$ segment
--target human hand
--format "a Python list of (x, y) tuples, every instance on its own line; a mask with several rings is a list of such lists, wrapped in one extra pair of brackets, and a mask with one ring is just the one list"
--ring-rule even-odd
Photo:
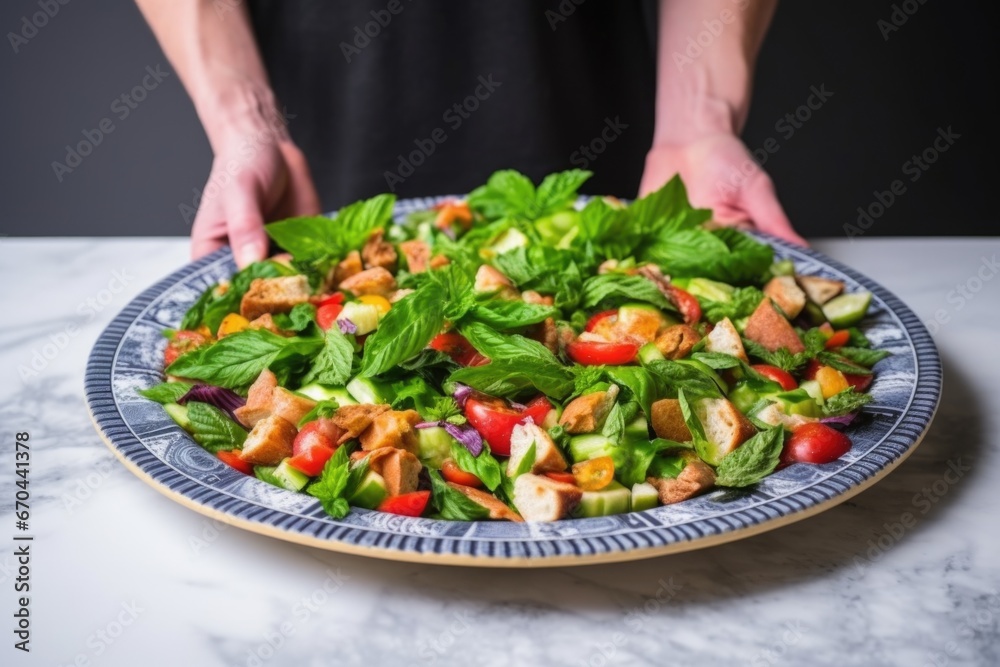
[(268, 247), (268, 238), (264, 229), (265, 222), (295, 216), (320, 214), (320, 204), (305, 157), (289, 139), (265, 132), (255, 137), (257, 141), (235, 136), (222, 142), (214, 158), (212, 168), (192, 228), (192, 257), (196, 259), (225, 245), (227, 240), (232, 247), (237, 263), (240, 267), (265, 258)]
[(654, 146), (648, 154), (640, 187), (640, 196), (658, 189), (677, 173), (681, 175), (693, 206), (713, 209), (713, 219), (720, 223), (734, 225), (748, 224), (779, 237), (803, 245), (809, 244), (796, 233), (777, 199), (771, 179), (754, 161), (739, 138), (731, 134), (723, 133), (706, 136), (686, 144)]

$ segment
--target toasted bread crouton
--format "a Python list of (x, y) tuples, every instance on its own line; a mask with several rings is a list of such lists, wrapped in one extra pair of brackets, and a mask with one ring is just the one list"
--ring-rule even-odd
[(559, 339), (557, 326), (554, 318), (549, 317), (539, 324), (533, 326), (525, 335), (529, 338), (539, 342), (554, 354), (558, 354), (559, 348)]
[(337, 264), (332, 273), (333, 286), (337, 286), (346, 279), (359, 273), (364, 269), (360, 253), (356, 250), (351, 250), (342, 261)]
[(450, 264), (450, 259), (443, 255), (439, 254), (432, 257), (430, 261), (430, 267), (432, 270), (441, 268)]
[(341, 444), (357, 437), (368, 428), (376, 417), (390, 409), (388, 405), (357, 404), (359, 405), (343, 405), (338, 408), (332, 419), (334, 423), (343, 433), (337, 442)]
[(430, 247), (426, 242), (418, 239), (401, 242), (400, 248), (406, 261), (407, 268), (410, 273), (419, 273), (428, 270), (430, 259)]
[(805, 347), (798, 335), (786, 318), (779, 314), (775, 309), (770, 299), (764, 299), (747, 321), (744, 331), (746, 338), (756, 342), (772, 352), (784, 347), (793, 354), (803, 352)]
[(479, 267), (475, 276), (474, 291), (478, 293), (496, 293), (497, 296), (504, 299), (515, 299), (519, 298), (519, 294), (513, 284), (506, 276), (496, 269), (488, 265), (484, 264)]
[(452, 482), (447, 482), (448, 486), (461, 493), (477, 504), (488, 510), (490, 519), (509, 520), (515, 522), (524, 522), (521, 516), (496, 497), (485, 491), (471, 487), (457, 484)]
[(283, 459), (293, 454), (293, 442), (298, 432), (294, 424), (280, 417), (272, 415), (257, 422), (248, 435), (244, 443), (242, 451), (242, 459), (254, 465), (274, 466), (279, 464)]
[(591, 433), (598, 430), (603, 424), (615, 402), (619, 390), (617, 385), (612, 384), (607, 391), (595, 392), (578, 397), (569, 403), (564, 409), (559, 421), (568, 433), (573, 434)]
[(798, 284), (811, 301), (819, 305), (823, 305), (839, 294), (844, 290), (845, 286), (844, 282), (815, 276), (796, 275), (796, 279)]
[(288, 313), (297, 304), (308, 302), (310, 297), (310, 290), (307, 278), (301, 275), (270, 278), (259, 278), (252, 281), (250, 287), (241, 300), (240, 311), (241, 315), (248, 320), (254, 320), (266, 313)]
[(819, 421), (819, 419), (796, 414), (788, 415), (782, 410), (778, 403), (772, 403), (760, 410), (754, 415), (756, 419), (771, 426), (782, 425), (787, 431), (793, 431), (800, 426), (807, 423)]
[(740, 335), (729, 318), (725, 318), (716, 324), (706, 338), (705, 351), (727, 354), (738, 358), (746, 362), (748, 359)]
[(252, 427), (258, 422), (271, 414), (271, 402), (274, 389), (278, 386), (276, 376), (269, 369), (264, 369), (249, 389), (246, 405), (234, 410), (234, 414), (239, 422), (246, 427)]
[(370, 469), (381, 475), (385, 481), (387, 493), (391, 496), (399, 495), (417, 490), (419, 472), (423, 467), (415, 455), (405, 450), (391, 447), (383, 447), (367, 453), (363, 452), (356, 452), (352, 455), (361, 454), (368, 457)]
[(316, 401), (297, 394), (283, 387), (277, 387), (272, 391), (271, 406), (271, 413), (281, 417), (292, 423), (296, 424), (310, 411), (316, 406)]
[(668, 359), (675, 360), (688, 356), (695, 345), (700, 341), (701, 337), (699, 333), (689, 325), (680, 324), (668, 327), (656, 337), (655, 344), (658, 350)]
[(658, 437), (677, 442), (688, 442), (692, 440), (692, 436), (684, 420), (679, 399), (667, 399), (656, 400), (651, 406), (651, 426)]
[(527, 290), (521, 294), (522, 300), (529, 304), (550, 306), (554, 305), (554, 296), (544, 296), (533, 290)]
[(735, 449), (758, 432), (754, 426), (727, 398), (706, 398), (695, 401), (692, 407), (695, 415), (701, 424), (707, 440), (716, 446), (719, 459)]
[(507, 464), (507, 476), (513, 476), (530, 447), (534, 444), (535, 448), (535, 459), (530, 471), (534, 473), (566, 471), (567, 463), (562, 453), (547, 432), (538, 425), (531, 423), (515, 425), (511, 434), (510, 443), (511, 452)]
[(391, 447), (403, 449), (413, 453), (418, 452), (418, 437), (414, 426), (422, 421), (420, 414), (413, 410), (397, 411), (387, 410), (375, 416), (369, 427), (360, 434), (359, 439), (363, 450), (370, 451), (385, 447)]
[(398, 259), (397, 253), (392, 244), (384, 241), (384, 230), (380, 228), (372, 232), (362, 249), (361, 254), (363, 262), (366, 268), (380, 267), (392, 271), (394, 270)]
[(275, 323), (271, 313), (266, 313), (249, 322), (248, 328), (258, 330), (262, 329), (281, 336), (288, 336), (292, 333), (280, 329)]
[(387, 297), (393, 293), (397, 287), (396, 281), (392, 274), (384, 268), (380, 267), (367, 269), (351, 276), (340, 282), (339, 288), (356, 296), (375, 294)]
[(763, 291), (766, 296), (770, 297), (773, 301), (789, 319), (793, 319), (799, 315), (805, 306), (806, 300), (806, 294), (798, 285), (792, 276), (776, 276), (766, 284)]
[(545, 476), (527, 473), (521, 475), (514, 481), (513, 502), (521, 516), (527, 521), (553, 521), (566, 517), (576, 508), (582, 497), (582, 490), (574, 485), (557, 481)]
[(618, 268), (619, 262), (617, 259), (607, 259), (601, 263), (598, 267), (597, 273), (600, 275), (604, 275), (612, 272)]
[(683, 469), (677, 478), (650, 478), (646, 480), (658, 490), (661, 503), (667, 505), (684, 501), (712, 488), (715, 482), (716, 476), (712, 468), (697, 458), (692, 458), (687, 460)]

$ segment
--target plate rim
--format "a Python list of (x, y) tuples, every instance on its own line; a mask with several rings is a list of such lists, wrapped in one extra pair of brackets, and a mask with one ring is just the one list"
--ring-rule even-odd
[[(273, 524), (272, 514), (289, 516), (285, 510), (267, 506), (264, 516), (246, 518), (187, 495), (191, 485), (220, 496), (225, 494), (190, 477), (188, 484), (174, 485), (163, 482), (163, 467), (167, 474), (184, 474), (155, 455), (131, 429), (120, 410), (112, 390), (117, 353), (130, 326), (163, 292), (209, 265), (232, 256), (226, 247), (180, 268), (142, 292), (111, 321), (98, 338), (88, 360), (85, 382), (88, 412), (102, 440), (132, 473), (174, 501), (222, 523), (290, 542), (339, 552), (402, 561), (488, 567), (534, 568), (618, 562), (648, 558), (713, 546), (759, 534), (820, 514), (871, 487), (900, 465), (923, 440), (939, 405), (943, 379), (939, 354), (929, 332), (916, 315), (894, 294), (870, 278), (810, 248), (801, 247), (755, 230), (752, 235), (787, 253), (797, 254), (842, 273), (875, 294), (898, 321), (914, 356), (915, 382), (906, 407), (896, 422), (866, 454), (816, 483), (767, 502), (786, 500), (778, 516), (733, 519), (740, 525), (679, 539), (669, 534), (683, 526), (708, 521), (712, 518), (694, 518), (679, 525), (649, 525), (644, 531), (658, 537), (663, 543), (643, 546), (634, 539), (624, 548), (616, 539), (596, 550), (590, 542), (602, 539), (602, 535), (554, 535), (530, 540), (536, 543), (562, 542), (571, 545), (581, 540), (589, 544), (586, 550), (520, 555), (483, 547), (515, 539), (443, 535), (396, 535), (399, 539), (385, 547), (362, 544), (360, 540), (309, 534), (296, 520), (284, 528)], [(888, 449), (871, 472), (857, 472), (848, 480), (835, 479), (885, 445)], [(789, 499), (825, 483), (834, 488), (827, 497), (795, 507)], [(431, 197), (397, 201), (396, 215), (425, 207), (443, 197)], [(131, 437), (150, 457), (130, 456), (117, 442)], [(447, 542), (470, 545), (465, 552), (448, 550)], [(375, 532), (358, 525), (340, 524), (349, 531)], [(256, 508), (261, 506), (239, 498), (234, 503)], [(416, 541), (414, 548), (402, 548), (408, 540)], [(733, 511), (737, 515), (754, 507)]]

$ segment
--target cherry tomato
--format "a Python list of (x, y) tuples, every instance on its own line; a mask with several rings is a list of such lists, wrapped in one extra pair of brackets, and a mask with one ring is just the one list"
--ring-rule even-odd
[(873, 374), (866, 375), (843, 373), (842, 374), (844, 378), (850, 386), (854, 387), (857, 392), (863, 392), (867, 390), (873, 381)]
[(800, 426), (794, 431), (782, 451), (781, 460), (782, 465), (787, 465), (793, 463), (805, 463), (822, 464), (831, 462), (838, 459), (851, 449), (851, 441), (848, 436), (824, 424), (816, 422), (811, 422)]
[(775, 366), (764, 364), (755, 364), (750, 367), (764, 377), (779, 384), (785, 392), (793, 390), (798, 386), (792, 375), (785, 371)]
[(425, 510), (430, 497), (430, 491), (425, 490), (423, 491), (417, 491), (390, 497), (385, 499), (378, 507), (378, 511), (386, 512), (404, 516), (415, 517), (419, 517)]
[(831, 335), (825, 342), (825, 349), (829, 350), (844, 346), (850, 341), (850, 332), (846, 330), (840, 330)]
[(243, 459), (239, 450), (230, 450), (228, 451), (221, 451), (217, 452), (217, 456), (220, 460), (244, 474), (252, 476), (254, 474), (253, 465)]
[(546, 472), (544, 475), (556, 481), (576, 486), (576, 479), (572, 473), (568, 472)]
[(207, 343), (209, 339), (201, 333), (195, 331), (185, 330), (180, 330), (175, 332), (167, 346), (164, 353), (164, 363), (167, 367), (183, 354), (199, 347)]
[(618, 311), (613, 309), (613, 310), (602, 311), (592, 316), (587, 322), (585, 326), (585, 332), (593, 332), (601, 322), (610, 318), (617, 317)]
[(566, 346), (567, 355), (575, 362), (584, 365), (620, 365), (632, 362), (638, 353), (639, 346), (632, 343), (606, 343), (586, 341), (575, 341)]
[(597, 491), (609, 485), (613, 479), (614, 473), (614, 463), (610, 456), (603, 456), (574, 464), (572, 468), (572, 474), (577, 485), (584, 491)]
[(343, 309), (343, 305), (339, 303), (328, 303), (317, 308), (316, 319), (318, 324), (324, 331), (329, 329), (336, 324), (336, 320)]
[(474, 474), (464, 471), (452, 459), (448, 458), (443, 461), (441, 468), (441, 473), (444, 479), (450, 482), (461, 485), (480, 489), (483, 485), (482, 481)]
[(510, 440), (513, 428), (530, 416), (535, 423), (541, 424), (552, 407), (544, 396), (540, 396), (529, 403), (523, 412), (514, 408), (501, 399), (484, 395), (476, 395), (466, 400), (464, 411), (469, 422), (488, 443), (493, 453), (499, 456), (510, 456)]
[(552, 405), (544, 395), (540, 395), (525, 405), (522, 417), (531, 417), (534, 423), (538, 425), (542, 424), (549, 412), (553, 409)]
[(310, 476), (320, 475), (326, 463), (335, 453), (336, 443), (324, 432), (323, 425), (317, 420), (306, 424), (299, 432), (293, 442), (293, 456), (289, 458), (288, 465)]
[(330, 296), (323, 299), (317, 304), (317, 308), (333, 304), (343, 304), (345, 297), (343, 292), (337, 292)]
[(686, 324), (694, 324), (700, 320), (702, 313), (700, 305), (696, 297), (695, 297), (688, 292), (674, 285), (668, 285), (668, 299), (678, 310), (681, 314)]
[(460, 365), (465, 366), (480, 366), (489, 363), (489, 359), (477, 351), (465, 337), (455, 332), (448, 332), (437, 335), (429, 344), (432, 349), (440, 351), (448, 355)]

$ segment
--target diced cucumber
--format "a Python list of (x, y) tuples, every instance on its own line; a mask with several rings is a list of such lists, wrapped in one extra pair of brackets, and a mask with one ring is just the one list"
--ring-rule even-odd
[(451, 446), (454, 440), (443, 427), (432, 427), (428, 428), (417, 429), (418, 439), (418, 457), (422, 463), (431, 468), (440, 469), (443, 461), (451, 455)]
[(498, 255), (518, 248), (527, 246), (529, 241), (528, 237), (516, 228), (511, 227), (506, 230), (496, 237), (486, 250), (492, 255)]
[(790, 391), (782, 392), (774, 396), (779, 402), (785, 414), (790, 415), (796, 414), (808, 417), (819, 417), (819, 407), (814, 399), (808, 392), (801, 388)]
[(736, 288), (728, 284), (711, 280), (704, 278), (691, 278), (686, 289), (690, 293), (699, 298), (719, 302), (728, 302), (732, 300), (732, 296)]
[(575, 516), (586, 517), (594, 517), (625, 513), (630, 510), (631, 496), (630, 490), (613, 480), (607, 487), (598, 491), (585, 491), (575, 512)]
[(644, 321), (651, 325), (654, 320), (650, 318), (656, 318), (659, 322), (660, 329), (680, 323), (680, 320), (664, 313), (656, 307), (646, 303), (628, 303), (619, 307), (618, 312), (618, 322), (627, 330), (634, 323), (638, 323)]
[(827, 321), (827, 319), (821, 306), (811, 301), (807, 301), (801, 315), (805, 317), (809, 323), (815, 326), (821, 325)]
[(297, 393), (316, 401), (329, 400), (334, 400), (340, 405), (347, 405), (356, 404), (357, 402), (344, 387), (326, 387), (317, 383), (313, 383), (302, 387), (297, 390)]
[(294, 468), (289, 465), (289, 461), (286, 457), (271, 473), (276, 481), (278, 481), (281, 487), (291, 491), (299, 491), (303, 489), (309, 481), (308, 475)]
[(785, 259), (774, 263), (770, 270), (772, 275), (777, 276), (793, 276), (795, 273), (795, 266), (791, 259)]
[(854, 292), (856, 293), (843, 294), (832, 299), (823, 306), (823, 311), (832, 326), (836, 328), (844, 328), (856, 325), (863, 319), (870, 305), (872, 296), (870, 292)]
[(188, 410), (186, 405), (181, 405), (177, 403), (168, 403), (163, 405), (164, 409), (171, 418), (182, 428), (188, 432), (192, 432), (192, 426), (188, 414)]
[(538, 219), (534, 224), (541, 238), (547, 245), (558, 247), (572, 239), (579, 232), (579, 213), (575, 211), (563, 211)]
[(617, 469), (624, 462), (625, 452), (612, 440), (600, 434), (585, 434), (572, 437), (569, 442), (569, 453), (574, 462), (580, 462), (603, 456), (611, 456)]
[(359, 404), (384, 404), (391, 403), (394, 398), (393, 393), (389, 385), (369, 378), (357, 376), (346, 385), (346, 390)]
[(808, 393), (813, 399), (817, 405), (822, 406), (825, 402), (819, 382), (812, 380), (807, 380), (800, 383), (800, 388)]
[(694, 359), (680, 359), (676, 362), (695, 367), (707, 375), (713, 380), (724, 395), (728, 393), (728, 385), (719, 375), (716, 371), (704, 363)]
[(639, 349), (638, 356), (640, 363), (647, 364), (653, 361), (661, 360), (665, 360), (664, 355), (659, 350), (654, 343), (646, 343)]
[(546, 415), (539, 426), (546, 430), (557, 426), (563, 411), (562, 405), (555, 405)]
[(377, 328), (381, 313), (375, 305), (353, 301), (345, 304), (338, 318), (348, 320), (354, 324), (357, 329), (355, 333), (358, 335), (362, 335), (372, 332)]
[(634, 484), (631, 491), (631, 511), (642, 511), (654, 508), (659, 505), (659, 495), (657, 489), (647, 482)]
[(353, 495), (348, 498), (348, 502), (352, 505), (369, 509), (374, 509), (379, 506), (386, 497), (388, 493), (384, 479), (380, 474), (370, 470), (361, 482)]
[(624, 436), (627, 441), (636, 440), (647, 440), (649, 437), (649, 430), (647, 421), (644, 416), (639, 415), (624, 427)]
[(762, 398), (757, 392), (750, 388), (746, 382), (738, 382), (728, 396), (728, 399), (734, 404), (737, 409), (746, 414), (750, 407)]

